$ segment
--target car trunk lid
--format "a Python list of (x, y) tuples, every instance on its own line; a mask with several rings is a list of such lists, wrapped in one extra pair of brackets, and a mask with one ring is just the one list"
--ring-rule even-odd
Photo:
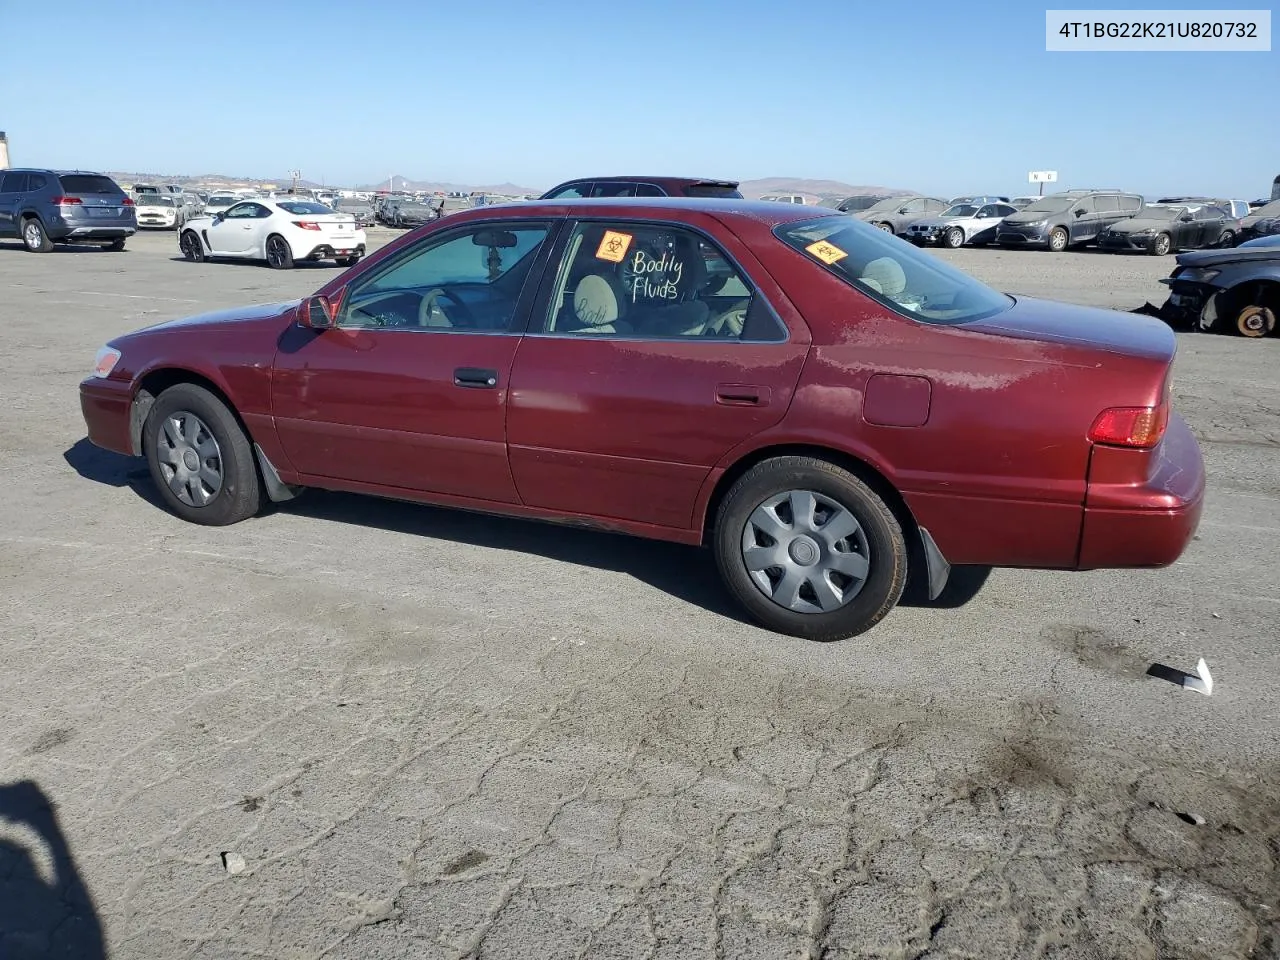
[(64, 211), (64, 216), (77, 217), (82, 214), (92, 218), (115, 219), (127, 217), (134, 204), (117, 184), (106, 176), (91, 174), (65, 174), (59, 176), (59, 195), (53, 199)]
[(1172, 362), (1176, 349), (1176, 340), (1171, 329), (1161, 321), (1146, 316), (1098, 308), (1064, 304), (1018, 296), (1010, 309), (989, 318), (964, 324), (965, 329), (1018, 339), (1100, 350), (1119, 355)]

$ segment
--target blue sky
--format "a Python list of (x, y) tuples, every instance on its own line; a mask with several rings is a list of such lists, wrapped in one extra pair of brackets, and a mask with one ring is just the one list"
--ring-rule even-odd
[[(1202, 192), (1250, 199), (1267, 195), (1280, 167), (1280, 42), (1268, 53), (1046, 53), (1044, 8), (1074, 5), (1006, 0), (805, 3), (774, 0), (637, 0), (621, 3), (412, 0), (225, 2), (18, 2), (2, 3), (5, 37), (37, 39), (33, 62), (0, 72), (0, 128), (8, 132), (14, 163), (156, 173), (280, 177), (295, 166), (309, 179), (345, 185), (373, 183), (390, 175), (471, 184), (514, 183), (538, 189), (573, 176), (606, 173), (664, 173), (746, 179), (768, 176), (826, 178), (951, 195), (967, 192), (1030, 193), (1027, 170), (1056, 169), (1059, 185), (1116, 186), (1145, 193)], [(1202, 2), (1161, 4), (1162, 9), (1239, 9)]]

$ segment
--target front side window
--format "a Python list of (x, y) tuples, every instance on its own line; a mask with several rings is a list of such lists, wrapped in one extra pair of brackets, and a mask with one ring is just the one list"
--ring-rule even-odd
[(545, 224), (475, 224), (462, 231), (427, 238), (383, 268), (357, 282), (343, 300), (337, 324), (342, 327), (447, 330), (458, 332), (504, 332), (517, 329), (517, 309), (526, 280), (550, 229)]
[(779, 239), (821, 267), (832, 272), (852, 286), (903, 315), (926, 323), (958, 324), (986, 318), (1009, 309), (1013, 300), (939, 259), (864, 223), (841, 215), (780, 225), (773, 230)]
[(225, 214), (225, 218), (230, 219), (248, 219), (256, 217), (257, 204), (249, 203), (240, 203), (228, 209)]
[(618, 222), (610, 223), (578, 223), (569, 239), (541, 332), (577, 336), (613, 336), (648, 339), (701, 338), (771, 342), (784, 340), (787, 333), (768, 305), (727, 257), (708, 239), (690, 229), (662, 224)]

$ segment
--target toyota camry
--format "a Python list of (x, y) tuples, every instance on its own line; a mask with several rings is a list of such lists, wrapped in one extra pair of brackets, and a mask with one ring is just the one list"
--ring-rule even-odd
[(870, 629), (892, 610), (909, 587), (929, 601), (994, 566), (1073, 570), (1167, 566), (1179, 557), (1198, 526), (1206, 478), (1200, 448), (1170, 401), (1175, 335), (1155, 318), (1005, 295), (893, 235), (843, 214), (797, 205), (718, 199), (646, 198), (536, 202), (467, 210), (407, 233), (303, 299), (216, 312), (142, 329), (104, 344), (79, 392), (90, 440), (105, 449), (144, 458), (166, 507), (194, 524), (233, 525), (312, 486), (572, 524), (709, 547), (727, 589), (753, 619), (774, 631), (817, 640), (838, 640)]

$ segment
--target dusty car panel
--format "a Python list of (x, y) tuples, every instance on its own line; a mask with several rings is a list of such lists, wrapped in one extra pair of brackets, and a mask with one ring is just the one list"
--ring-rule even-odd
[(998, 225), (1004, 218), (1018, 211), (1008, 203), (996, 202), (972, 203), (962, 202), (954, 205), (936, 218), (927, 218), (916, 221), (908, 227), (907, 238), (919, 244), (939, 244), (953, 249), (969, 244), (983, 245), (994, 242)]
[(1280, 247), (1252, 242), (1229, 250), (1192, 252), (1178, 255), (1175, 269), (1161, 283), (1169, 287), (1169, 295), (1158, 314), (1174, 327), (1201, 331), (1232, 333), (1251, 338), (1274, 336), (1280, 314)]
[(753, 618), (778, 632), (830, 641), (870, 629), (896, 605), (909, 577), (937, 597), (953, 564), (1064, 569), (1166, 565), (1175, 561), (1198, 525), (1205, 476), (1199, 450), (1172, 409), (1168, 386), (1176, 342), (1166, 324), (1147, 318), (1005, 296), (936, 258), (849, 216), (795, 205), (733, 200), (635, 199), (543, 202), (468, 210), (405, 234), (300, 302), (224, 312), (119, 336), (104, 346), (79, 394), (91, 441), (123, 454), (144, 455), (166, 507), (192, 522), (228, 525), (309, 485), (569, 523), (692, 544), (708, 543), (727, 588)]

